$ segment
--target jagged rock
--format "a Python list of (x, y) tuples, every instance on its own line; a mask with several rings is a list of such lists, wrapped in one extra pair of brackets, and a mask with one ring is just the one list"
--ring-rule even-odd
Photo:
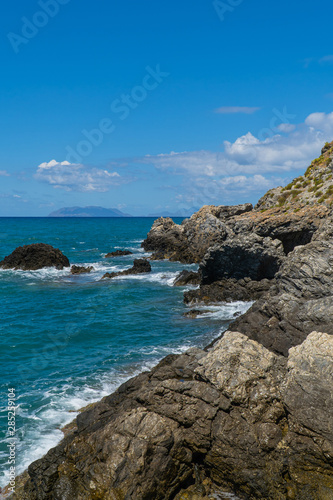
[(231, 330), (241, 331), (273, 351), (287, 355), (288, 349), (301, 343), (311, 331), (321, 329), (333, 335), (333, 243), (318, 240), (302, 247), (297, 247), (284, 262), (276, 276), (276, 285), (271, 287), (267, 294), (252, 306), (246, 314), (239, 318), (230, 326)]
[(255, 233), (262, 237), (270, 237), (273, 239), (278, 239), (282, 242), (286, 255), (297, 246), (304, 245), (310, 242), (313, 236), (330, 212), (329, 208), (323, 205), (318, 205), (301, 208), (296, 211), (288, 211), (283, 208), (275, 208), (261, 212), (262, 211), (254, 211), (248, 214), (247, 213), (242, 216), (238, 216), (232, 219), (232, 231), (241, 237), (253, 233)]
[(103, 275), (102, 279), (107, 278), (113, 278), (118, 276), (148, 273), (151, 272), (151, 266), (149, 262), (145, 259), (135, 259), (132, 268), (122, 271), (118, 272), (106, 273)]
[(4, 269), (38, 270), (44, 267), (54, 267), (60, 270), (70, 266), (69, 259), (59, 250), (47, 244), (39, 243), (37, 244), (26, 245), (17, 248), (8, 256), (4, 258), (4, 260), (0, 262), (0, 267)]
[(189, 284), (196, 285), (200, 284), (201, 279), (201, 275), (197, 272), (185, 270), (183, 270), (176, 278), (173, 284), (175, 286), (185, 286)]
[(133, 254), (134, 253), (128, 250), (117, 250), (106, 254), (105, 257), (106, 258), (116, 257), (121, 256), (125, 256)]
[(188, 248), (186, 237), (184, 235), (184, 229), (182, 226), (175, 224), (171, 218), (159, 217), (154, 223), (146, 238), (141, 245), (145, 250), (154, 252), (152, 259), (163, 259), (167, 258), (170, 260), (179, 260), (185, 262), (191, 262), (193, 258), (192, 254)]
[(250, 203), (246, 203), (244, 204), (237, 205), (231, 206), (220, 206), (216, 207), (216, 210), (214, 214), (217, 217), (223, 220), (225, 220), (235, 216), (250, 212), (253, 210), (253, 205)]
[(76, 275), (82, 274), (89, 273), (94, 270), (94, 267), (92, 266), (85, 267), (83, 266), (72, 265), (71, 270), (71, 274)]
[(226, 222), (234, 216), (251, 211), (254, 207), (250, 204), (245, 204), (234, 206), (204, 206), (196, 213), (192, 215), (190, 219), (185, 219), (180, 226), (176, 224), (169, 218), (160, 218), (155, 221), (142, 246), (147, 251), (154, 251), (152, 259), (161, 259), (178, 260), (181, 262), (200, 262), (209, 247), (222, 242), (226, 239), (228, 233)]
[(228, 331), (208, 352), (193, 348), (184, 354), (167, 356), (151, 372), (141, 374), (122, 385), (117, 391), (78, 416), (76, 420), (76, 429), (67, 435), (62, 442), (29, 467), (29, 479), (25, 484), (23, 493), (15, 497), (24, 500), (40, 500), (51, 498), (55, 500), (92, 499), (170, 500), (176, 498), (203, 498), (209, 494), (216, 497), (220, 489), (227, 488), (249, 499), (273, 499), (321, 500), (332, 498), (333, 488), (332, 432), (333, 412), (332, 388), (333, 360), (333, 336), (314, 331), (301, 346), (291, 350), (289, 359), (276, 355), (241, 333)]
[(199, 289), (189, 290), (184, 293), (184, 300), (185, 304), (200, 303), (211, 304), (215, 302), (254, 301), (252, 300), (257, 300), (275, 284), (275, 280), (264, 279), (260, 281), (254, 281), (249, 278), (245, 278), (240, 280), (234, 279), (228, 279), (217, 281), (209, 285), (201, 285)]
[(232, 278), (239, 279), (249, 278), (253, 280), (259, 281), (263, 279), (272, 279), (278, 270), (285, 256), (283, 250), (281, 242), (270, 238), (263, 238), (255, 234), (252, 234), (230, 238), (221, 245), (216, 245), (208, 250), (200, 266), (200, 270), (202, 277), (202, 284), (209, 284), (215, 281)]

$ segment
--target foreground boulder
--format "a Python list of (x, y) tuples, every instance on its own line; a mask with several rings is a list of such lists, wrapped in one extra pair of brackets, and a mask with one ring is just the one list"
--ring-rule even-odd
[(68, 258), (59, 250), (47, 244), (39, 243), (24, 246), (16, 248), (9, 256), (5, 257), (3, 261), (0, 262), (0, 267), (6, 269), (37, 270), (46, 267), (54, 267), (60, 270), (66, 267), (71, 267)]
[(14, 498), (25, 500), (121, 499), (128, 500), (167, 500), (185, 498), (216, 498), (221, 489), (233, 491), (250, 500), (265, 499), (330, 500), (333, 496), (333, 335), (314, 332), (298, 347), (291, 349), (287, 359), (271, 352), (261, 345), (240, 333), (228, 331), (208, 352), (193, 348), (184, 354), (168, 356), (150, 372), (141, 374), (121, 386), (117, 391), (77, 417), (75, 426), (59, 445), (52, 449), (42, 458), (29, 466), (29, 479)]
[(151, 266), (149, 262), (145, 259), (135, 259), (133, 263), (133, 267), (129, 269), (122, 271), (119, 272), (105, 273), (102, 279), (107, 278), (113, 278), (119, 276), (133, 275), (147, 273), (151, 272)]

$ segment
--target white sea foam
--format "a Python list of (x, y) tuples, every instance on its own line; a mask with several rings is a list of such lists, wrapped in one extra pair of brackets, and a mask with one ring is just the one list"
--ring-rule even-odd
[(214, 319), (225, 321), (230, 320), (230, 318), (236, 317), (246, 313), (253, 304), (253, 302), (246, 302), (236, 301), (229, 303), (219, 303), (212, 305), (208, 304), (208, 305), (199, 304), (201, 305), (194, 305), (192, 304), (187, 307), (190, 309), (196, 308), (194, 309), (201, 311), (210, 311), (205, 313), (197, 316), (198, 319), (208, 317)]

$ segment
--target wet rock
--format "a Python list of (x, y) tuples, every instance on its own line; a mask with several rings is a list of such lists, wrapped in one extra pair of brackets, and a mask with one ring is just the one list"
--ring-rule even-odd
[(134, 253), (128, 250), (117, 250), (106, 254), (105, 257), (106, 258), (116, 257), (121, 256), (125, 256), (133, 254)]
[(72, 265), (71, 270), (71, 274), (75, 275), (86, 274), (84, 273), (89, 273), (94, 270), (94, 267), (92, 266), (85, 267), (83, 266)]
[(129, 275), (133, 275), (147, 273), (151, 272), (151, 266), (149, 262), (145, 259), (135, 259), (132, 268), (123, 271), (110, 273), (105, 273), (102, 279), (107, 278), (113, 278), (119, 276)]
[(214, 312), (211, 310), (199, 309), (201, 310), (196, 309), (192, 309), (192, 310), (185, 312), (184, 315), (185, 317), (196, 318), (201, 315), (208, 314), (206, 313), (210, 313)]
[(41, 243), (36, 244), (26, 245), (17, 248), (8, 256), (4, 258), (4, 260), (0, 262), (0, 267), (4, 269), (8, 269), (37, 270), (46, 267), (54, 267), (57, 269), (61, 270), (65, 267), (69, 267), (70, 265), (68, 258), (58, 249), (56, 249), (50, 245)]
[(190, 284), (192, 285), (196, 285), (200, 284), (201, 280), (201, 275), (197, 272), (185, 270), (183, 270), (176, 278), (173, 284), (175, 286), (185, 286)]

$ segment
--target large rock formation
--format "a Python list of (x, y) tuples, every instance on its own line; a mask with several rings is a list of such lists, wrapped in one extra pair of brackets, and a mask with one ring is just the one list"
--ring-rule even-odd
[(273, 353), (258, 343), (237, 332), (226, 332), (209, 352), (193, 349), (182, 355), (167, 357), (149, 373), (144, 373), (122, 385), (117, 391), (77, 417), (76, 425), (60, 444), (48, 452), (46, 456), (30, 465), (28, 482), (14, 497), (23, 500), (69, 500), (78, 499), (165, 500), (190, 498), (194, 499), (215, 498), (220, 488), (229, 489), (248, 499), (268, 499), (327, 500), (333, 497), (333, 336), (314, 332), (299, 346), (290, 350), (288, 359)]
[(251, 204), (246, 204), (231, 207), (225, 206), (205, 206), (196, 213), (189, 219), (185, 219), (180, 226), (176, 224), (169, 218), (160, 218), (156, 220), (142, 245), (145, 250), (154, 252), (152, 258), (155, 259), (161, 259), (178, 260), (182, 262), (200, 262), (208, 249), (215, 244), (221, 243), (226, 239), (228, 232), (225, 222), (234, 216), (249, 212), (253, 208)]
[(40, 243), (36, 244), (26, 245), (15, 249), (9, 256), (5, 257), (3, 261), (0, 262), (0, 268), (7, 269), (37, 270), (45, 267), (54, 267), (60, 270), (65, 267), (69, 267), (70, 265), (68, 258), (59, 250), (47, 244)]

